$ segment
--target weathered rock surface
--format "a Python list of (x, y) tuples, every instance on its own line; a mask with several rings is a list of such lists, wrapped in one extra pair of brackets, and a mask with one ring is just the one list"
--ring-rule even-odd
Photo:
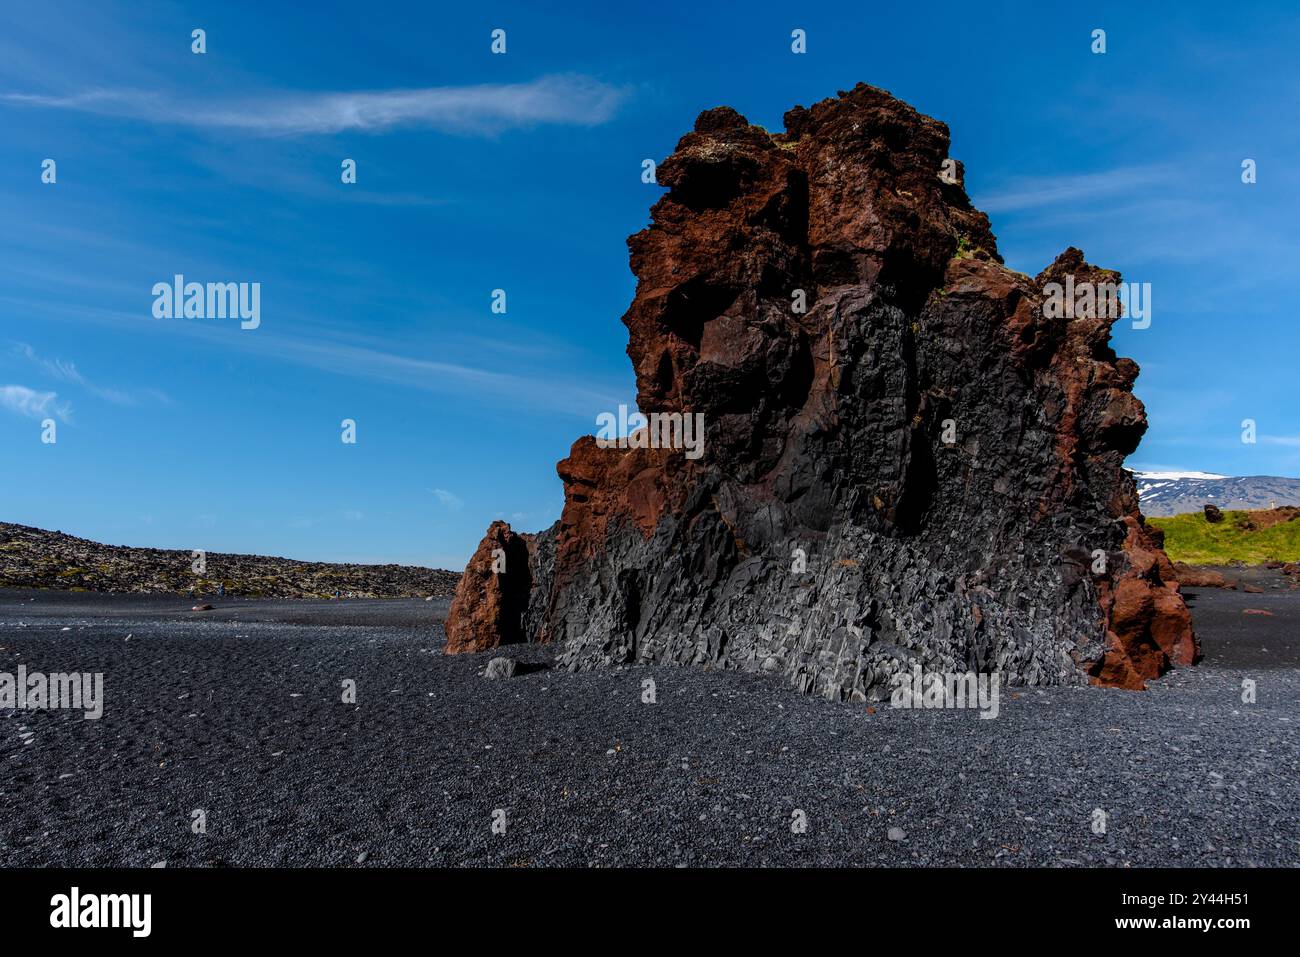
[(1226, 578), (1223, 573), (1216, 569), (1193, 566), (1180, 562), (1174, 564), (1174, 572), (1180, 585), (1192, 588), (1223, 588), (1235, 590), (1238, 586), (1236, 582)]
[(445, 626), (446, 636), (445, 654), (476, 652), (525, 640), (524, 619), (532, 589), (527, 538), (513, 531), (507, 523), (495, 520), (471, 558), (453, 596)]
[(1209, 523), (1217, 523), (1222, 522), (1224, 517), (1222, 511), (1215, 505), (1211, 503), (1207, 503), (1203, 507), (1204, 516)]
[[(561, 643), (559, 661), (574, 669), (628, 662), (699, 664), (780, 674), (798, 690), (837, 699), (878, 700), (889, 696), (891, 676), (918, 661), (929, 671), (998, 671), (1012, 684), (1100, 683), (1138, 689), (1169, 666), (1194, 661), (1198, 646), (1159, 534), (1143, 522), (1132, 477), (1120, 467), (1146, 429), (1145, 409), (1130, 391), (1139, 369), (1108, 346), (1113, 315), (1087, 307), (1070, 317), (1044, 308), (1052, 283), (1118, 283), (1119, 275), (1091, 266), (1070, 248), (1035, 279), (1004, 268), (986, 217), (971, 206), (960, 183), (960, 163), (941, 179), (950, 144), (947, 128), (876, 88), (863, 86), (785, 116), (786, 131), (772, 136), (725, 106), (704, 112), (657, 173), (669, 191), (652, 209), (652, 225), (628, 240), (638, 293), (624, 318), (642, 413), (703, 413), (706, 443), (698, 460), (674, 448), (601, 448), (592, 436), (580, 437), (558, 469), (566, 491), (550, 558), (534, 555), (536, 591), (525, 613), (528, 637)], [(449, 629), (474, 612), (455, 606)]]
[(518, 667), (518, 660), (508, 657), (501, 656), (491, 658), (483, 676), (490, 680), (508, 679), (516, 674)]

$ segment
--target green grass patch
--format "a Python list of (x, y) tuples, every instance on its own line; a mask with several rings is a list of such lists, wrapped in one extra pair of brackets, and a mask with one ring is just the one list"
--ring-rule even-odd
[(982, 248), (973, 244), (969, 236), (965, 234), (958, 234), (957, 249), (955, 253), (955, 258), (962, 259), (970, 259), (979, 258), (983, 255), (987, 255)]
[(1300, 562), (1300, 520), (1283, 522), (1264, 529), (1245, 530), (1240, 523), (1247, 521), (1251, 513), (1243, 511), (1225, 511), (1223, 522), (1210, 524), (1200, 512), (1167, 517), (1147, 518), (1147, 524), (1165, 531), (1165, 550), (1172, 561), (1196, 565), (1225, 565), (1236, 562), (1254, 565), (1273, 561)]

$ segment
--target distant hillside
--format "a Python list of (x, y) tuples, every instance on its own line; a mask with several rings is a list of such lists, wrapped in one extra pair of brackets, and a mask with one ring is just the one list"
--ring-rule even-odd
[(1206, 503), (1212, 503), (1224, 510), (1256, 510), (1289, 505), (1300, 506), (1300, 479), (1271, 476), (1233, 477), (1194, 472), (1134, 472), (1139, 494), (1141, 511), (1148, 516), (1167, 516), (1200, 511)]
[(335, 596), (336, 591), (346, 597), (451, 597), (460, 576), (455, 572), (400, 565), (366, 565), (305, 562), (281, 558), (207, 552), (203, 573), (194, 573), (190, 551), (110, 546), (56, 532), (0, 522), (0, 587), (15, 587), (116, 592), (216, 595), (223, 582), (228, 595), (288, 598), (319, 598)]
[(1210, 523), (1202, 512), (1162, 518), (1149, 518), (1148, 523), (1165, 532), (1165, 551), (1172, 561), (1196, 565), (1224, 566), (1238, 562), (1255, 565), (1271, 562), (1300, 562), (1300, 508), (1286, 507), (1274, 510), (1254, 511), (1224, 511), (1222, 522)]

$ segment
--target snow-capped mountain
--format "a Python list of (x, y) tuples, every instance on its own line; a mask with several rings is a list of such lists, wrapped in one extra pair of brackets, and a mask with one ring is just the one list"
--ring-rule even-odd
[(1300, 506), (1300, 479), (1271, 476), (1253, 476), (1235, 477), (1195, 471), (1134, 471), (1142, 512), (1149, 516), (1167, 516), (1201, 510), (1206, 503), (1212, 503), (1223, 509), (1262, 509), (1286, 505)]

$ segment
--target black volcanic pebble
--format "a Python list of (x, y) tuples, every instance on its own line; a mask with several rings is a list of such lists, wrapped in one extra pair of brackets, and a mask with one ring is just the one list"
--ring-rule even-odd
[[(98, 722), (63, 712), (0, 711), (0, 864), (85, 866), (560, 865), (1297, 865), (1300, 771), (1295, 704), (1300, 695), (1300, 598), (1294, 593), (1255, 595), (1206, 590), (1193, 599), (1207, 659), (1135, 693), (1080, 687), (1002, 690), (1000, 718), (984, 721), (971, 711), (905, 711), (805, 698), (761, 676), (690, 668), (623, 668), (577, 673), (551, 668), (546, 646), (511, 646), (520, 673), (507, 683), (479, 677), (493, 653), (445, 657), (437, 621), (447, 603), (232, 601), (201, 617), (173, 599), (0, 591), (0, 670), (104, 671), (106, 711)], [(1242, 703), (1242, 678), (1257, 682), (1257, 704)], [(194, 810), (206, 812), (206, 834), (190, 830)], [(1105, 835), (1091, 829), (1096, 808), (1108, 815)], [(343, 703), (343, 680), (356, 683), (356, 704)], [(1273, 617), (1241, 615), (1246, 607), (1267, 607)]]

